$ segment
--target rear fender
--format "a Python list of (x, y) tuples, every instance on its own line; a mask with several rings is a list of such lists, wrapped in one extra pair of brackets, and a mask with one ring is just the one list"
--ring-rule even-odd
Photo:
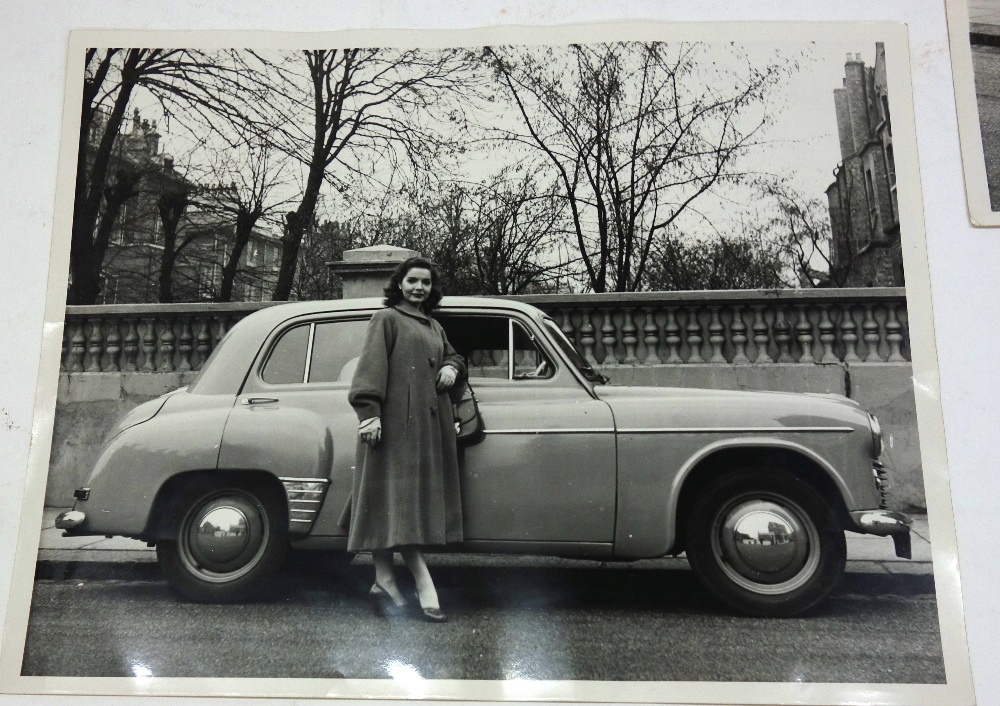
[(212, 469), (216, 467), (223, 431), (234, 401), (233, 395), (193, 395), (185, 393), (170, 396), (156, 415), (146, 421), (131, 426), (109, 439), (102, 449), (86, 484), (90, 491), (88, 499), (77, 503), (75, 509), (85, 512), (86, 520), (80, 528), (81, 533), (140, 536), (147, 526), (155, 497), (162, 486), (173, 476), (196, 469)]

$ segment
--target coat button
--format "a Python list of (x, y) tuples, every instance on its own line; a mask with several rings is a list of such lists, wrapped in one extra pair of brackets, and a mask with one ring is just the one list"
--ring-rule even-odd
[(437, 411), (435, 407), (430, 407), (429, 410), (432, 417), (436, 416)]
[(436, 362), (435, 358), (428, 358), (428, 362), (431, 367), (435, 366)]

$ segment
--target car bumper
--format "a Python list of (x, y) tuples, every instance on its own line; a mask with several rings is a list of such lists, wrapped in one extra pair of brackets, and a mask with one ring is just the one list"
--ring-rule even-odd
[(893, 539), (897, 557), (911, 559), (912, 555), (910, 528), (912, 520), (905, 514), (883, 509), (873, 510), (855, 511), (850, 513), (852, 520), (860, 532), (880, 536), (889, 536)]
[(86, 513), (75, 509), (60, 513), (55, 519), (55, 528), (63, 530), (63, 536), (94, 536), (104, 534), (100, 532), (95, 532), (89, 529), (86, 524)]

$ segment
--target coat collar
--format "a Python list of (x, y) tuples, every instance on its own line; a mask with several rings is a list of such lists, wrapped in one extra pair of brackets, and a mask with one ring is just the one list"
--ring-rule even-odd
[(423, 323), (430, 324), (430, 319), (425, 313), (414, 313), (403, 309), (397, 305), (391, 307), (399, 313)]

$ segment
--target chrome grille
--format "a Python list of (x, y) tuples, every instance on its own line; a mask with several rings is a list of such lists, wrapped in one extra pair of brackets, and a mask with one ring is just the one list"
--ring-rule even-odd
[(874, 461), (872, 470), (879, 494), (879, 509), (888, 509), (891, 485), (889, 477), (889, 472), (885, 465), (878, 460)]
[(280, 478), (285, 488), (288, 501), (290, 531), (297, 534), (307, 533), (311, 528), (329, 486), (329, 480), (325, 479), (290, 478)]

